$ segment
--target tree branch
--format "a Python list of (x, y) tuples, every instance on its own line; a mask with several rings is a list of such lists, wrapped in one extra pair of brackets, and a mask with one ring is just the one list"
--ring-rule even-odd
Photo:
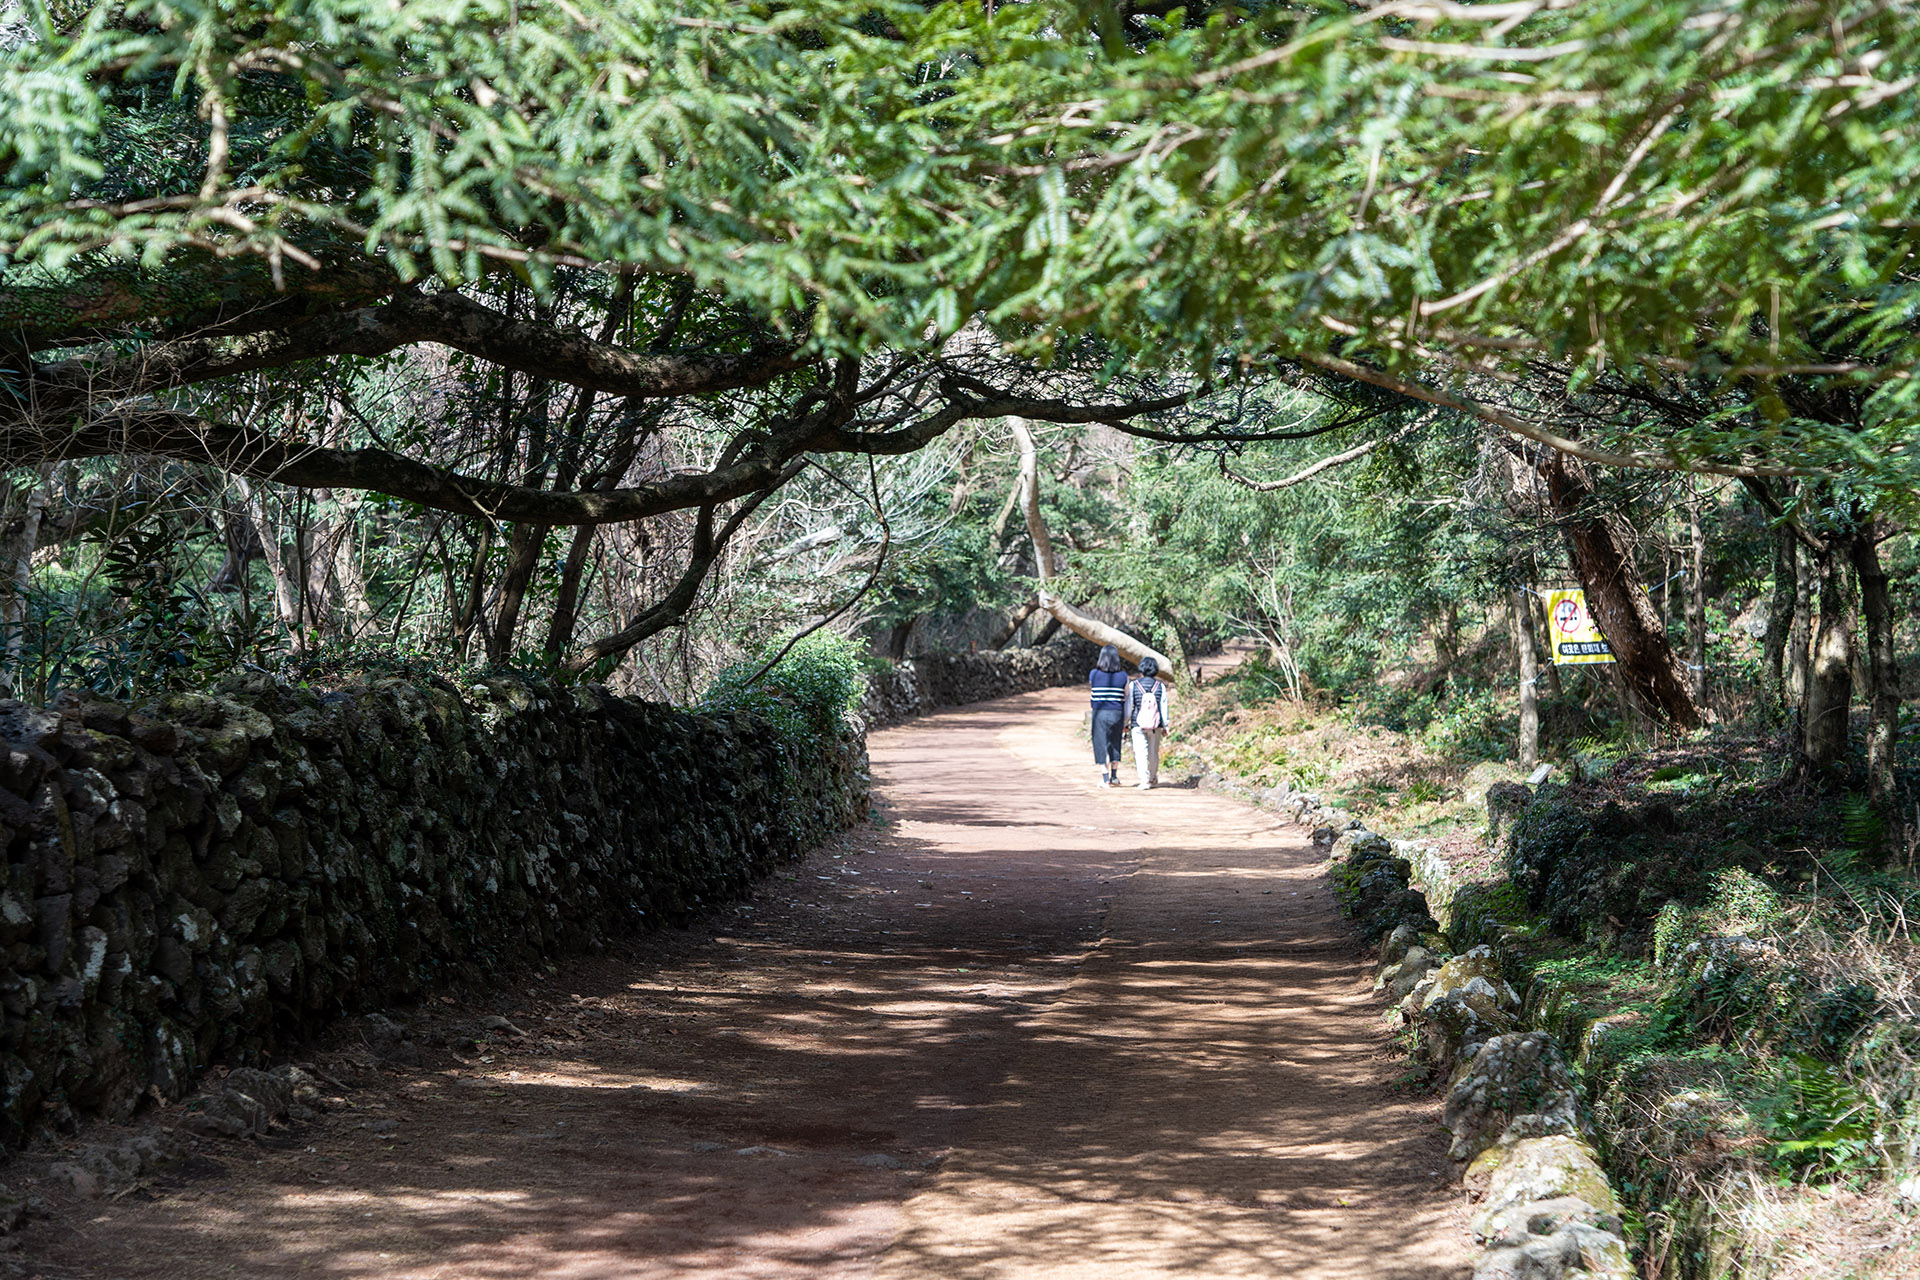
[(302, 318), (277, 330), (238, 336), (205, 336), (151, 344), (114, 360), (78, 359), (32, 369), (16, 405), (0, 401), (0, 424), (32, 415), (62, 417), (104, 400), (151, 394), (237, 374), (280, 367), (315, 358), (344, 355), (374, 356), (419, 343), (437, 343), (512, 369), (590, 390), (635, 398), (674, 397), (763, 385), (816, 359), (792, 344), (764, 345), (741, 352), (704, 350), (636, 351), (547, 324), (517, 320), (451, 290), (429, 295), (405, 295), (383, 305)]
[(182, 253), (158, 271), (116, 261), (95, 261), (79, 266), (72, 277), (16, 272), (0, 282), (0, 345), (33, 351), (122, 336), (133, 326), (165, 334), (238, 333), (288, 326), (322, 308), (360, 307), (391, 295), (400, 284), (388, 269), (352, 255), (324, 262), (322, 271), (297, 271), (276, 287), (269, 264), (257, 259), (216, 259), (204, 253)]
[(1037, 604), (1062, 625), (1097, 645), (1114, 645), (1125, 658), (1137, 665), (1143, 658), (1152, 657), (1170, 681), (1179, 674), (1174, 664), (1165, 656), (1131, 636), (1086, 615), (1055, 596), (1049, 588), (1054, 578), (1054, 548), (1040, 507), (1037, 450), (1031, 433), (1020, 416), (1008, 416), (1007, 422), (1020, 453), (1019, 483), (1027, 526), (1032, 541), (1039, 585), (1036, 592)]
[(1223, 455), (1219, 464), (1222, 475), (1240, 485), (1258, 492), (1273, 492), (1297, 485), (1321, 473), (1365, 456), (1381, 445), (1399, 440), (1432, 420), (1436, 411), (1430, 411), (1390, 435), (1363, 444), (1320, 460), (1285, 478), (1273, 481), (1255, 481), (1230, 470)]
[(687, 568), (667, 595), (635, 617), (627, 626), (587, 644), (565, 664), (570, 671), (584, 671), (609, 658), (615, 658), (654, 635), (680, 623), (692, 607), (714, 563), (744, 522), (771, 494), (797, 473), (805, 463), (796, 460), (783, 469), (772, 484), (751, 496), (737, 508), (716, 535), (713, 527), (714, 505), (700, 506)]
[(1464, 412), (1501, 429), (1552, 448), (1558, 452), (1598, 464), (1623, 468), (1727, 475), (1737, 477), (1821, 475), (1817, 468), (1768, 466), (1690, 461), (1671, 456), (1647, 453), (1626, 454), (1599, 449), (1548, 430), (1517, 415), (1477, 400), (1461, 397), (1331, 355), (1309, 353), (1298, 356), (1300, 360), (1419, 401)]
[(554, 492), (456, 473), (385, 449), (338, 449), (281, 440), (266, 434), (168, 410), (131, 408), (100, 416), (69, 434), (0, 432), (0, 469), (85, 457), (148, 455), (213, 465), (251, 479), (308, 488), (342, 488), (372, 491), (460, 515), (562, 526), (615, 523), (735, 499), (777, 483), (791, 460), (806, 449), (810, 430), (838, 415), (837, 401), (762, 442), (758, 451), (715, 469), (621, 489)]

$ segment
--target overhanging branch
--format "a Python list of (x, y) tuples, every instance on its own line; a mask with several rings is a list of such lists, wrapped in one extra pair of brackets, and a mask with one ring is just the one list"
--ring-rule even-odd
[(405, 295), (382, 305), (298, 318), (278, 329), (235, 336), (212, 335), (148, 344), (127, 355), (36, 366), (12, 403), (0, 402), (0, 424), (10, 417), (61, 417), (105, 400), (153, 394), (233, 375), (287, 366), (306, 360), (343, 355), (376, 356), (422, 342), (443, 345), (505, 367), (593, 391), (634, 398), (676, 397), (758, 386), (813, 362), (814, 358), (792, 344), (763, 345), (739, 352), (694, 349), (673, 351), (634, 350), (552, 325), (514, 319), (451, 290), (428, 295)]
[(1560, 453), (1602, 465), (1622, 468), (1726, 475), (1736, 477), (1797, 476), (1821, 474), (1818, 468), (1788, 467), (1691, 461), (1667, 455), (1647, 453), (1622, 453), (1600, 449), (1551, 431), (1516, 414), (1478, 400), (1459, 396), (1367, 366), (1326, 354), (1303, 354), (1297, 358), (1335, 373), (1430, 404), (1461, 411), (1501, 429), (1549, 447)]
[(459, 515), (560, 526), (615, 523), (732, 500), (779, 483), (789, 462), (805, 449), (805, 427), (775, 436), (761, 451), (712, 470), (619, 489), (557, 492), (495, 482), (447, 470), (383, 449), (339, 449), (283, 441), (269, 435), (167, 410), (122, 410), (98, 417), (67, 436), (14, 431), (0, 434), (0, 469), (87, 457), (146, 455), (209, 464), (252, 479), (306, 488), (357, 489), (391, 496)]

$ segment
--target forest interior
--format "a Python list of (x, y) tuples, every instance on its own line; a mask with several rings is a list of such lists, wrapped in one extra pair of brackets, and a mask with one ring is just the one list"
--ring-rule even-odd
[[(1349, 957), (1323, 991), (1303, 968), (1209, 970), (1202, 952), (1175, 956), (1224, 1007), (1263, 982), (1331, 1020), (1356, 1133), (1405, 1134), (1421, 1183), (1311, 1238), (1312, 1255), (1198, 1260), (1121, 1213), (1088, 1231), (1089, 1275), (1920, 1276), (1920, 722), (1904, 685), (1920, 659), (1920, 12), (1902, 0), (0, 0), (0, 1275), (199, 1275), (220, 1228), (193, 1170), (270, 1153), (433, 1070), (504, 1081), (534, 1007), (577, 1028), (586, 1006), (553, 988), (631, 966), (660, 1011), (752, 917), (797, 949), (905, 946), (913, 914), (871, 919), (796, 886), (809, 865), (878, 885), (912, 857), (994, 874), (970, 821), (1008, 863), (1060, 857), (1060, 884), (1032, 890), (1068, 977), (1005, 1062), (981, 1048), (977, 1130), (928, 1130), (894, 1204), (899, 1229), (782, 1271), (771, 1245), (758, 1262), (646, 1252), (570, 1270), (560, 1253), (383, 1263), (385, 1243), (252, 1256), (234, 1275), (1074, 1275), (1060, 1252), (986, 1257), (928, 1242), (1022, 1224), (967, 1216), (1031, 1190), (966, 1143), (1007, 1142), (984, 1104), (1003, 1065), (1012, 1091), (1075, 1011), (1131, 992), (1115, 964), (1214, 919), (1194, 885), (1238, 895), (1239, 850), (1274, 916), (1261, 945)], [(1175, 694), (1160, 788), (1095, 808), (1084, 727), (1043, 687), (1082, 685), (1097, 645), (1157, 666)], [(1305, 1042), (1180, 1022), (1175, 1000), (1140, 1016), (1199, 1059), (1243, 1033), (1278, 1061)], [(78, 1225), (103, 1204), (141, 1214), (137, 1263)], [(1366, 1269), (1401, 1211), (1449, 1244)], [(1115, 1094), (1153, 1110), (1139, 1063), (1116, 1053)], [(1220, 1238), (1268, 1239), (1293, 1229), (1236, 1217)], [(1433, 1200), (1421, 1141), (1453, 1161)], [(1264, 1213), (1258, 1190), (1190, 1196)]]

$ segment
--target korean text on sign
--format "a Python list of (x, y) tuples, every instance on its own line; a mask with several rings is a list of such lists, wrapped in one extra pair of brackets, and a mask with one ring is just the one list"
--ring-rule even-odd
[(1553, 662), (1558, 665), (1611, 663), (1615, 661), (1608, 644), (1595, 625), (1586, 607), (1583, 590), (1559, 589), (1546, 593)]

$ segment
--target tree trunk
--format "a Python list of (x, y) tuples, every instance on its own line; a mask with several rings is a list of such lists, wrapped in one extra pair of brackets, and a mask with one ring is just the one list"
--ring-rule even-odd
[(1894, 618), (1888, 577), (1876, 550), (1876, 523), (1870, 522), (1854, 530), (1849, 539), (1848, 553), (1860, 585), (1865, 626), (1865, 647), (1869, 661), (1868, 789), (1870, 802), (1884, 815), (1895, 818), (1895, 762), (1902, 695), (1894, 630)]
[(354, 533), (357, 521), (349, 519), (343, 526), (340, 536), (335, 540), (332, 566), (342, 606), (342, 626), (349, 639), (358, 638), (364, 629), (371, 629), (376, 623), (376, 615), (370, 599), (359, 559), (355, 554)]
[(1549, 621), (1545, 614), (1544, 603), (1534, 591), (1525, 591), (1524, 596), (1536, 645), (1537, 662), (1541, 656), (1546, 660), (1540, 663), (1548, 694), (1555, 698), (1563, 697), (1565, 690), (1558, 666), (1552, 662), (1550, 653), (1544, 653), (1538, 637), (1549, 633)]
[(549, 530), (547, 525), (515, 524), (510, 537), (508, 559), (502, 579), (494, 627), (486, 640), (489, 660), (500, 665), (510, 660), (522, 615), (527, 592), (539, 564)]
[(1688, 588), (1685, 600), (1688, 643), (1688, 668), (1694, 700), (1704, 709), (1707, 699), (1707, 681), (1706, 664), (1707, 642), (1705, 563), (1705, 545), (1701, 520), (1701, 498), (1696, 477), (1688, 477), (1688, 504), (1690, 547), (1688, 569)]
[(1519, 676), (1519, 764), (1524, 769), (1532, 769), (1539, 760), (1539, 718), (1537, 684), (1539, 669), (1532, 613), (1526, 592), (1522, 587), (1510, 610)]
[(1164, 632), (1167, 652), (1172, 661), (1174, 670), (1185, 671), (1188, 667), (1188, 656), (1175, 619), (1171, 615), (1161, 614), (1156, 620)]
[(1790, 636), (1797, 624), (1799, 544), (1791, 528), (1783, 524), (1775, 530), (1772, 592), (1763, 643), (1764, 676), (1767, 681), (1766, 691), (1774, 714), (1784, 717), (1786, 708), (1792, 705), (1787, 689), (1785, 663)]
[(887, 648), (888, 656), (897, 661), (905, 659), (911, 642), (913, 633), (922, 617), (917, 614), (888, 629)]
[(1054, 579), (1055, 552), (1040, 509), (1037, 448), (1024, 420), (1015, 416), (1006, 419), (1020, 452), (1020, 478), (1026, 522), (1033, 545), (1039, 588), (1035, 595), (1039, 605), (1060, 624), (1098, 645), (1113, 645), (1126, 660), (1136, 665), (1144, 658), (1152, 657), (1165, 679), (1176, 680), (1180, 671), (1166, 656), (1121, 631), (1084, 615), (1052, 594), (1047, 585)]
[(592, 526), (582, 526), (575, 530), (562, 571), (544, 646), (545, 657), (550, 664), (558, 664), (572, 645), (578, 622), (579, 603), (585, 570), (597, 532)]
[(466, 571), (463, 596), (456, 601), (451, 627), (454, 653), (462, 659), (468, 654), (475, 629), (482, 630), (483, 645), (488, 624), (482, 605), (485, 593), (487, 564), (491, 554), (494, 532), (491, 522), (479, 522), (474, 531), (475, 544)]
[(233, 481), (255, 531), (273, 583), (276, 612), (288, 632), (291, 649), (297, 653), (306, 650), (306, 639), (302, 622), (302, 599), (296, 575), (289, 564), (284, 545), (281, 541), (277, 523), (269, 520), (264, 496), (247, 480), (235, 474)]
[(1556, 451), (1541, 465), (1550, 499), (1571, 543), (1573, 563), (1585, 593), (1588, 611), (1608, 642), (1624, 686), (1640, 706), (1661, 714), (1680, 728), (1695, 728), (1705, 719), (1681, 664), (1668, 642), (1651, 599), (1633, 565), (1621, 532), (1606, 514), (1591, 510), (1592, 486), (1582, 463)]
[(42, 469), (25, 495), (22, 513), (10, 531), (11, 539), (7, 552), (6, 587), (4, 597), (0, 597), (0, 628), (4, 628), (6, 663), (4, 673), (0, 673), (0, 692), (10, 697), (18, 696), (22, 686), (19, 677), (21, 659), (24, 652), (28, 596), (31, 585), (33, 557), (39, 546), (40, 534), (48, 497), (47, 490), (51, 467)]
[(1796, 559), (1794, 619), (1788, 637), (1785, 685), (1790, 707), (1803, 708), (1807, 689), (1812, 631), (1814, 560), (1810, 554), (1802, 553)]
[(1853, 684), (1852, 663), (1852, 640), (1847, 627), (1844, 583), (1838, 550), (1830, 546), (1815, 558), (1818, 577), (1818, 616), (1813, 632), (1802, 715), (1803, 754), (1806, 767), (1815, 772), (1828, 771), (1843, 760), (1848, 743), (1849, 715)]
[(1037, 600), (1029, 600), (1011, 613), (1006, 623), (996, 634), (989, 647), (996, 650), (1004, 649), (1017, 637), (1023, 625), (1039, 608)]
[[(1849, 630), (1854, 640), (1850, 647), (1853, 701), (1857, 704), (1870, 705), (1874, 680), (1869, 662), (1867, 641), (1857, 631)], [(1851, 605), (1851, 595), (1849, 591), (1849, 605)]]
[(1459, 629), (1458, 608), (1455, 602), (1450, 601), (1438, 612), (1433, 630), (1436, 654), (1443, 676), (1450, 673), (1457, 663), (1459, 654)]

